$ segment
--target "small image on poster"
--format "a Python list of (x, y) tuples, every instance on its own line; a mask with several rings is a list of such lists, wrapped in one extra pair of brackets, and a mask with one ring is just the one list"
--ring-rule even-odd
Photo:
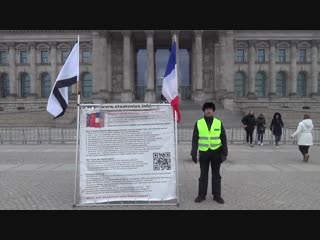
[(87, 119), (86, 124), (87, 127), (100, 128), (104, 127), (105, 115), (105, 113), (103, 112), (94, 112), (92, 113), (87, 113), (86, 115)]

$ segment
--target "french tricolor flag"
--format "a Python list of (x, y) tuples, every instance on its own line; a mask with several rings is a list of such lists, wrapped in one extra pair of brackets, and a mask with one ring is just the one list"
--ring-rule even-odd
[(173, 42), (169, 58), (167, 65), (166, 70), (163, 81), (162, 90), (162, 94), (171, 105), (176, 112), (177, 114), (177, 122), (180, 123), (181, 117), (180, 111), (179, 108), (178, 85), (177, 73), (176, 56), (176, 43), (174, 40)]

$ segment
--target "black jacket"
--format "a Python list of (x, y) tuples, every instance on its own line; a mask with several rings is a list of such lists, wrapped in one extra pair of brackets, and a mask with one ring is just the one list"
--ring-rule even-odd
[(257, 129), (257, 133), (265, 133), (265, 129), (266, 121), (264, 117), (265, 116), (258, 116), (256, 120)]
[[(278, 112), (276, 112), (273, 117), (272, 122), (271, 120), (270, 130), (272, 131), (273, 135), (276, 135), (281, 136), (282, 134), (282, 129), (284, 125), (284, 123), (282, 119), (281, 114)], [(278, 115), (279, 116), (277, 120), (276, 115)]]
[[(228, 155), (227, 139), (224, 127), (222, 123), (221, 124), (221, 132), (220, 137), (222, 145), (221, 147), (214, 151), (220, 151), (221, 153), (221, 162), (223, 162), (226, 158)], [(199, 131), (198, 132), (197, 122), (196, 122), (194, 127), (192, 141), (192, 145), (191, 154), (192, 158), (196, 158), (198, 149)], [(213, 117), (209, 118), (210, 117), (204, 117), (205, 120), (209, 129), (211, 129), (211, 126), (214, 118)]]
[(254, 115), (252, 115), (248, 114), (243, 117), (241, 122), (245, 125), (247, 125), (246, 130), (254, 130), (254, 129), (256, 125), (256, 120)]

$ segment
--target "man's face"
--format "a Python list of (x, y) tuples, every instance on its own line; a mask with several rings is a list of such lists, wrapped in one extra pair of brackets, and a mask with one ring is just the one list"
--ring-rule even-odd
[(212, 108), (205, 108), (204, 115), (207, 117), (212, 117), (213, 116), (213, 112), (214, 112)]

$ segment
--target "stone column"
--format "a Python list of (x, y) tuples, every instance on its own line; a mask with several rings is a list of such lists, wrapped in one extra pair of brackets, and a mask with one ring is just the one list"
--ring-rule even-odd
[(129, 31), (124, 31), (122, 32), (123, 36), (123, 91), (121, 94), (121, 102), (132, 102), (133, 98), (132, 87), (130, 76), (131, 77), (130, 69), (131, 65), (131, 36), (130, 38), (131, 32)]
[(95, 31), (93, 31), (92, 34), (92, 98), (97, 98), (98, 96), (98, 92), (101, 90), (99, 82), (101, 82), (101, 61), (100, 40), (100, 36), (99, 32)]
[(112, 66), (111, 53), (112, 55), (111, 44), (112, 39), (111, 37), (111, 33), (107, 32), (106, 35), (106, 70), (107, 68), (106, 75), (107, 86), (108, 98), (106, 99), (107, 101), (111, 100), (112, 84)]
[(317, 41), (313, 41), (312, 43), (311, 62), (311, 92), (311, 97), (319, 97), (318, 94), (318, 52)]
[(234, 55), (235, 57), (234, 48), (234, 44), (233, 46), (234, 39), (233, 34), (233, 30), (228, 30), (227, 32), (226, 30), (225, 46), (225, 50), (224, 67), (225, 71), (224, 80), (224, 87), (223, 89), (228, 93), (225, 97), (234, 99), (233, 98), (233, 93), (232, 95), (228, 94), (234, 92), (234, 70), (233, 72), (234, 66)]
[(220, 70), (220, 60), (219, 47), (219, 43), (215, 43), (214, 46), (214, 77), (215, 81), (214, 83), (215, 89), (214, 89), (217, 94), (219, 90), (219, 86)]
[(145, 31), (147, 39), (147, 89), (146, 87), (145, 97), (144, 101), (150, 103), (157, 101), (156, 100), (155, 87), (155, 69), (154, 57), (155, 59), (154, 52), (154, 41), (153, 37), (154, 35), (154, 31)]
[(134, 80), (135, 80), (135, 73), (136, 59), (135, 57), (137, 53), (137, 51), (135, 51), (135, 43), (134, 41), (130, 41), (130, 83), (132, 94), (132, 100), (136, 99), (135, 98), (135, 84), (136, 84)]
[(202, 40), (202, 36), (203, 30), (196, 30), (195, 32), (194, 30), (195, 38), (195, 68), (196, 72), (195, 76), (196, 86), (196, 90), (193, 95), (193, 97), (194, 101), (199, 102), (203, 102), (204, 98), (203, 87), (203, 70), (202, 72), (203, 64), (203, 59)]
[(10, 88), (10, 92), (9, 99), (15, 99), (17, 96), (17, 82), (16, 67), (16, 63), (15, 59), (16, 53), (13, 42), (9, 42), (11, 43), (8, 43), (9, 47), (9, 54), (8, 58), (9, 62), (9, 70)]
[(56, 80), (57, 76), (57, 51), (56, 42), (51, 42), (50, 45), (51, 47), (50, 52), (51, 74), (51, 86), (53, 87), (54, 84)]
[(291, 41), (290, 61), (290, 77), (289, 82), (290, 80), (290, 92), (289, 94), (290, 98), (296, 98), (297, 96), (297, 62), (297, 42), (295, 41)]
[(177, 85), (178, 89), (178, 95), (181, 101), (181, 95), (180, 86), (179, 88), (181, 81), (180, 77), (181, 77), (180, 73), (179, 54), (179, 32), (181, 32), (177, 30), (173, 30), (171, 31), (172, 39), (172, 44), (175, 39), (176, 41), (176, 59), (177, 73), (177, 77), (178, 81)]
[(256, 98), (255, 93), (255, 41), (251, 40), (249, 42), (249, 57), (248, 76), (248, 99), (254, 99)]
[(29, 46), (30, 48), (30, 60), (31, 74), (30, 91), (30, 97), (35, 98), (37, 95), (37, 80), (38, 82), (37, 74), (36, 61), (37, 63), (36, 56), (35, 43), (31, 42)]
[(271, 40), (269, 44), (270, 44), (269, 50), (270, 48), (269, 65), (269, 80), (270, 78), (269, 85), (269, 98), (272, 99), (276, 97), (276, 72), (275, 68), (276, 58), (276, 51), (275, 46), (276, 42), (273, 40)]
[(223, 71), (222, 76), (222, 83), (224, 83), (220, 85), (221, 89), (220, 88), (217, 94), (221, 100), (220, 100), (223, 105), (224, 108), (233, 111), (234, 87), (234, 57), (235, 55), (233, 42), (234, 44), (233, 30), (229, 30), (225, 31), (223, 52), (224, 57), (222, 57), (224, 73)]
[(225, 73), (226, 58), (226, 54), (225, 31), (220, 31), (219, 34), (219, 60), (220, 64), (219, 75), (218, 86), (219, 92), (225, 92), (226, 89), (225, 84), (225, 77), (226, 71)]
[(196, 63), (195, 46), (195, 39), (192, 39), (192, 44), (191, 61), (191, 77), (192, 91), (193, 93), (196, 89), (196, 81), (197, 83), (196, 76)]
[(99, 81), (99, 89), (100, 87), (99, 93), (99, 97), (104, 103), (107, 98), (107, 79), (106, 81), (107, 76), (107, 44), (106, 31), (104, 31), (100, 33), (100, 55), (101, 59), (100, 64), (100, 72), (101, 78)]

